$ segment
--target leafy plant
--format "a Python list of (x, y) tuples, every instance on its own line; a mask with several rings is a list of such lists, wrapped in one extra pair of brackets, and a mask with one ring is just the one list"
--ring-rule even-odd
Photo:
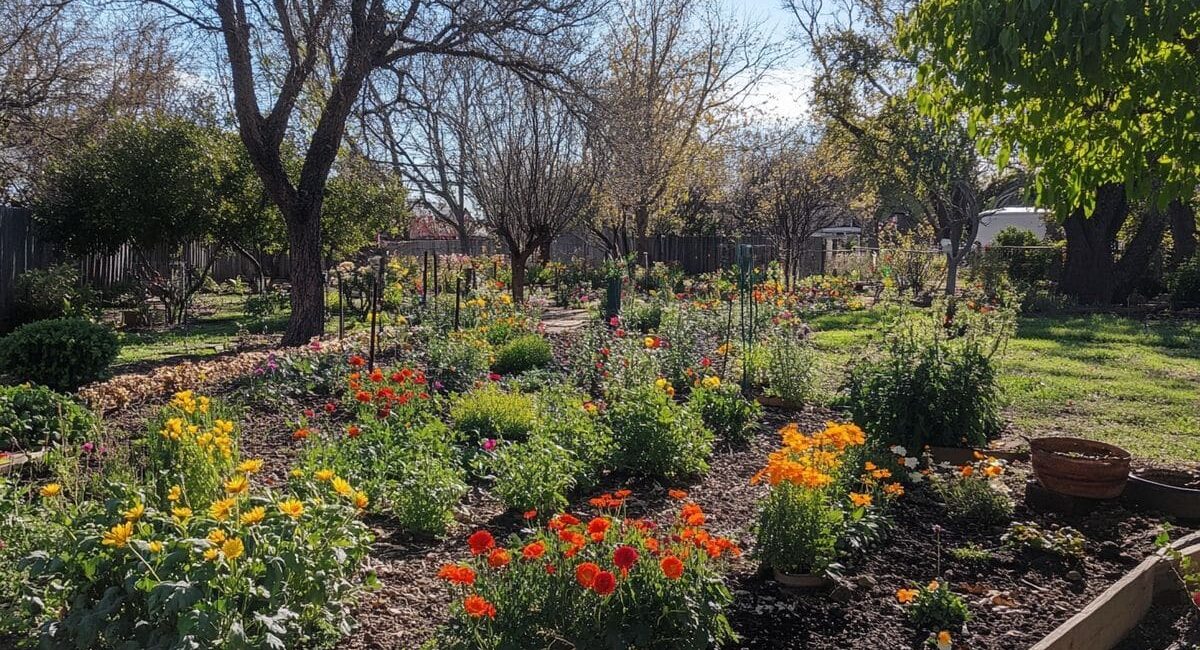
[(1030, 550), (1046, 552), (1068, 559), (1078, 560), (1084, 557), (1085, 538), (1079, 531), (1068, 526), (1045, 528), (1034, 522), (1014, 522), (1002, 538), (1005, 545), (1018, 550)]
[(768, 394), (782, 399), (792, 404), (798, 405), (813, 402), (817, 387), (816, 359), (808, 343), (801, 337), (787, 329), (769, 338), (766, 343), (765, 365), (763, 369), (766, 381), (766, 390)]
[(96, 426), (96, 419), (88, 410), (68, 397), (41, 386), (25, 384), (0, 387), (0, 450), (33, 449), (39, 447), (80, 441), (84, 433)]
[(523, 512), (531, 510), (543, 512), (554, 512), (568, 505), (567, 495), (575, 486), (580, 464), (569, 451), (542, 436), (535, 436), (525, 442), (502, 445), (494, 454), (488, 464), (494, 476), (492, 491), (507, 508)]
[(933, 580), (927, 585), (911, 589), (899, 589), (896, 596), (900, 602), (908, 605), (907, 613), (914, 626), (920, 629), (934, 631), (955, 629), (960, 628), (970, 617), (968, 607), (961, 597), (951, 591), (949, 583), (943, 580)]
[(504, 344), (496, 354), (496, 358), (492, 365), (492, 371), (503, 374), (515, 374), (520, 373), (549, 365), (553, 359), (552, 350), (549, 341), (536, 334), (530, 334), (515, 338)]
[(696, 411), (709, 429), (729, 442), (744, 443), (752, 437), (756, 420), (760, 417), (762, 409), (757, 402), (746, 400), (736, 386), (722, 385), (717, 377), (713, 376), (703, 379), (700, 386), (693, 390), (689, 398), (688, 407)]
[(429, 340), (427, 349), (428, 359), (426, 372), (435, 387), (453, 392), (462, 392), (467, 390), (486, 375), (490, 366), (489, 357), (491, 352), (490, 347), (485, 341), (452, 335), (448, 337), (434, 337)]
[(16, 278), (11, 318), (16, 325), (40, 320), (70, 317), (92, 317), (96, 304), (96, 297), (89, 287), (82, 282), (75, 266), (71, 264), (59, 264), (43, 269), (29, 269)]
[(634, 473), (667, 478), (676, 478), (704, 473), (708, 468), (707, 460), (712, 451), (713, 435), (697, 414), (674, 403), (664, 389), (652, 385), (644, 385), (627, 389), (622, 389), (609, 395), (608, 406), (604, 413), (605, 421), (611, 430), (616, 447), (615, 464), (620, 468)]
[(968, 522), (986, 526), (990, 526), (1007, 523), (1012, 516), (1014, 505), (1007, 489), (998, 478), (1003, 473), (1003, 465), (994, 459), (981, 459), (975, 463), (964, 465), (954, 477), (938, 479), (932, 482), (935, 491), (945, 504), (947, 516), (953, 521)]
[(85, 384), (102, 378), (120, 350), (117, 338), (110, 328), (84, 319), (65, 318), (39, 321), (21, 326), (0, 340), (0, 371), (22, 381), (32, 381), (60, 391), (71, 391)]
[(1200, 252), (1181, 264), (1170, 276), (1168, 280), (1168, 288), (1170, 292), (1172, 306), (1178, 309), (1188, 307), (1200, 306)]
[(520, 440), (525, 438), (534, 425), (534, 401), (529, 397), (519, 393), (505, 391), (490, 385), (480, 389), (466, 393), (456, 399), (451, 405), (450, 416), (457, 431), (468, 434), (478, 439), (491, 438), (501, 438), (507, 440)]
[(443, 565), (438, 575), (451, 584), (455, 597), (448, 624), (437, 633), (437, 647), (449, 650), (568, 647), (590, 650), (609, 648), (652, 648), (668, 650), (715, 648), (735, 639), (724, 612), (733, 599), (718, 573), (724, 557), (741, 553), (730, 540), (709, 534), (703, 527), (705, 515), (697, 504), (685, 503), (675, 520), (655, 528), (644, 521), (623, 518), (622, 506), (627, 490), (594, 498), (593, 502), (603, 513), (585, 522), (569, 514), (559, 514), (531, 534), (500, 541), (482, 529), (469, 537), (470, 560)]
[(972, 543), (962, 546), (949, 549), (950, 556), (960, 562), (978, 564), (990, 562), (995, 559), (994, 553), (986, 548), (983, 548)]
[(237, 462), (237, 444), (239, 432), (226, 407), (205, 396), (197, 396), (191, 391), (181, 391), (149, 423), (144, 445), (147, 480), (159, 498), (166, 500), (170, 494), (186, 503), (207, 504), (219, 498), (224, 480), (233, 470)]
[(531, 437), (543, 438), (569, 451), (574, 459), (577, 471), (575, 481), (578, 488), (586, 488), (595, 484), (601, 473), (612, 464), (615, 447), (612, 435), (600, 412), (600, 405), (568, 388), (543, 389), (537, 396), (537, 417)]

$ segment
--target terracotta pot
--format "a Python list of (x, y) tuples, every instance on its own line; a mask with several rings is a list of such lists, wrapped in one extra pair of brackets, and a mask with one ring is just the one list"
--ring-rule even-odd
[(1149, 469), (1135, 472), (1130, 475), (1124, 498), (1134, 504), (1183, 519), (1194, 520), (1200, 519), (1200, 489), (1188, 486), (1197, 484), (1197, 477), (1195, 473), (1164, 469)]
[(1032, 468), (1037, 481), (1044, 487), (1054, 492), (1071, 496), (1096, 499), (1111, 499), (1121, 495), (1127, 483), (1130, 469), (1130, 454), (1121, 448), (1105, 443), (1069, 437), (1047, 437), (1030, 440)]
[(795, 589), (805, 589), (812, 590), (825, 588), (831, 584), (830, 580), (822, 575), (810, 574), (806, 573), (802, 574), (794, 574), (782, 572), (776, 569), (773, 569), (774, 580), (782, 586)]

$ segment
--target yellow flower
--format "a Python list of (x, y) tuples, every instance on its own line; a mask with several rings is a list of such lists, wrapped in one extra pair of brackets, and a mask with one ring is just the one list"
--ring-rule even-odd
[(232, 494), (239, 494), (245, 492), (248, 487), (248, 479), (243, 475), (236, 475), (225, 482), (224, 486), (227, 493)]
[(338, 476), (332, 480), (332, 486), (335, 492), (341, 496), (345, 497), (349, 497), (354, 494), (354, 490), (348, 482)]
[(219, 528), (213, 528), (208, 534), (206, 538), (209, 542), (215, 545), (218, 545), (225, 541), (227, 537), (225, 532)]
[(223, 553), (228, 560), (233, 560), (241, 556), (244, 551), (244, 543), (238, 538), (232, 538), (227, 540), (222, 544), (221, 549)]
[(110, 530), (102, 534), (102, 544), (106, 546), (111, 546), (117, 548), (122, 548), (126, 546), (133, 535), (133, 525), (131, 521), (113, 526)]
[(281, 513), (290, 517), (293, 519), (299, 519), (304, 511), (304, 505), (300, 500), (290, 499), (279, 503), (278, 507)]
[(161, 552), (163, 548), (162, 542), (158, 541), (152, 541), (148, 543), (148, 548), (150, 552), (155, 553)]
[(655, 338), (648, 336), (644, 338), (643, 344), (647, 348), (655, 348)]
[(851, 492), (849, 496), (853, 504), (858, 507), (866, 507), (871, 505), (872, 501), (872, 496), (869, 494)]
[(131, 522), (139, 520), (143, 515), (145, 511), (144, 505), (137, 501), (130, 509), (123, 511), (123, 516), (127, 521)]
[(39, 490), (42, 497), (50, 498), (59, 496), (62, 491), (62, 486), (57, 483), (50, 483), (45, 485)]
[(220, 554), (219, 550), (215, 548), (209, 548), (203, 552), (203, 556), (206, 560), (210, 561), (214, 561), (219, 558)]
[[(199, 409), (201, 413), (207, 413), (209, 409), (211, 402), (210, 398), (205, 396), (198, 397)], [(203, 372), (198, 375), (198, 379), (201, 381), (205, 381), (205, 376)]]
[(354, 500), (356, 508), (362, 510), (366, 508), (368, 504), (368, 498), (366, 494), (362, 492), (357, 492), (354, 496)]
[(242, 514), (240, 521), (243, 525), (252, 526), (262, 522), (265, 517), (265, 508), (260, 506), (252, 509)]
[(704, 388), (709, 389), (715, 389), (719, 387), (721, 383), (719, 377), (715, 376), (707, 376), (702, 380), (702, 384)]
[(170, 488), (167, 498), (169, 502), (176, 502), (180, 500), (182, 492), (180, 485), (175, 485)]
[(237, 471), (248, 475), (253, 474), (261, 470), (264, 464), (264, 461), (260, 459), (254, 459), (250, 460), (246, 460), (237, 467)]
[(209, 508), (209, 515), (213, 518), (219, 521), (227, 520), (236, 504), (236, 499), (232, 498), (226, 498), (212, 503)]
[(328, 481), (334, 478), (334, 471), (326, 469), (318, 470), (314, 473), (314, 478), (319, 481)]
[(177, 521), (181, 522), (185, 521), (192, 516), (193, 512), (192, 509), (185, 507), (176, 507), (172, 509), (172, 514)]
[(290, 470), (289, 475), (293, 478), (304, 478), (304, 471), (298, 468)]
[(213, 430), (216, 435), (220, 437), (229, 437), (232, 433), (234, 429), (234, 425), (231, 421), (220, 419), (214, 420), (214, 426)]

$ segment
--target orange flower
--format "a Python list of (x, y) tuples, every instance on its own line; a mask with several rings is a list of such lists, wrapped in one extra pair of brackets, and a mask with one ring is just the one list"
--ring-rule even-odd
[(682, 576), (684, 569), (684, 564), (679, 558), (672, 555), (666, 555), (660, 562), (660, 567), (665, 577), (671, 580), (677, 580)]
[(491, 603), (481, 596), (477, 594), (473, 594), (464, 599), (464, 608), (467, 614), (474, 618), (480, 618), (485, 617), (494, 619), (496, 614), (496, 609)]
[(587, 529), (589, 534), (594, 541), (602, 541), (611, 524), (610, 520), (600, 517), (598, 517), (591, 520), (588, 524)]
[(359, 367), (364, 366), (366, 362), (364, 358), (358, 355), (352, 355), (349, 359), (349, 365), (355, 367)]
[(528, 544), (522, 549), (522, 557), (527, 560), (539, 559), (544, 555), (546, 548), (544, 543), (539, 540)]
[(488, 564), (491, 568), (496, 569), (501, 568), (509, 564), (511, 557), (508, 551), (502, 548), (496, 548), (489, 553), (488, 558)]
[(706, 522), (706, 517), (699, 505), (693, 503), (685, 504), (681, 511), (681, 519), (689, 526), (703, 526)]
[(351, 438), (355, 438), (359, 436), (361, 432), (360, 428), (356, 425), (351, 424), (347, 428), (347, 435)]
[(965, 465), (960, 469), (962, 477), (969, 477), (974, 474), (974, 470), (973, 466), (969, 465)]
[(471, 585), (475, 582), (475, 572), (469, 567), (462, 565), (448, 564), (444, 564), (438, 572), (438, 577), (454, 584)]
[(292, 438), (295, 440), (301, 440), (305, 439), (309, 437), (309, 429), (305, 428), (300, 428), (293, 432)]
[(591, 587), (594, 592), (601, 596), (606, 596), (615, 591), (616, 585), (616, 578), (611, 572), (605, 571), (601, 571), (595, 576)]
[(988, 465), (984, 470), (984, 474), (989, 477), (993, 477), (1000, 476), (1004, 471), (1002, 466), (998, 465)]
[(668, 489), (668, 495), (673, 499), (677, 500), (681, 500), (685, 499), (689, 495), (685, 491), (677, 489)]
[(622, 489), (614, 492), (613, 496), (619, 499), (625, 499), (632, 495), (632, 491), (628, 489)]
[(471, 535), (468, 539), (468, 544), (470, 548), (472, 555), (478, 556), (495, 547), (495, 541), (491, 533), (485, 530), (480, 530)]
[(888, 496), (898, 497), (904, 495), (904, 487), (898, 483), (891, 483), (884, 486), (884, 491)]
[(896, 596), (898, 601), (902, 604), (907, 604), (913, 601), (919, 592), (914, 589), (902, 589), (897, 589)]
[(537, 510), (533, 509), (523, 513), (523, 518), (526, 520), (530, 520), (536, 518), (537, 514)]
[(577, 566), (576, 571), (576, 579), (579, 584), (586, 589), (591, 589), (597, 576), (601, 571), (600, 567), (594, 563), (586, 562)]
[(869, 494), (851, 492), (849, 495), (852, 502), (856, 507), (866, 507), (871, 505), (872, 501), (872, 496)]
[(940, 588), (940, 584), (937, 580), (933, 580), (928, 584), (927, 589), (929, 591), (936, 591)]

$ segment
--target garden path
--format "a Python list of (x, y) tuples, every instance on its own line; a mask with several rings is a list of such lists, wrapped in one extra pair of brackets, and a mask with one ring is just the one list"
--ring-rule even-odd
[(546, 309), (542, 316), (542, 323), (545, 327), (546, 334), (554, 334), (579, 330), (583, 328), (591, 318), (588, 311), (583, 309), (572, 309), (552, 307)]

